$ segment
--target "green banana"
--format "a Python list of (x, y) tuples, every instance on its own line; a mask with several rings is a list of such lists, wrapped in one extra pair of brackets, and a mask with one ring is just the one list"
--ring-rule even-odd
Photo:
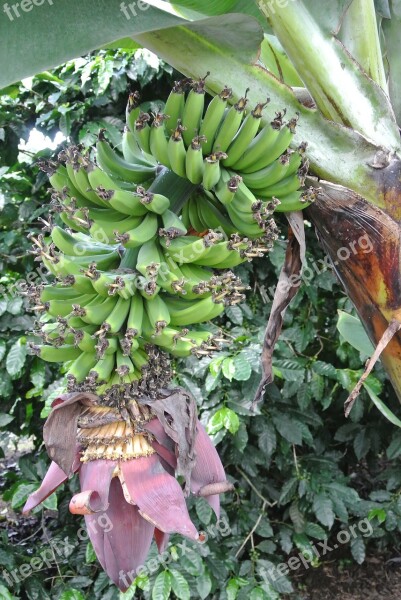
[(241, 174), (254, 172), (263, 169), (271, 164), (287, 150), (293, 138), (297, 121), (298, 119), (294, 118), (284, 125), (278, 132), (273, 143), (269, 145), (265, 152), (258, 157), (251, 165), (246, 168), (244, 167), (240, 168), (236, 165), (232, 165), (234, 169), (240, 171)]
[(85, 198), (85, 205), (95, 207), (93, 206), (107, 207), (107, 202), (103, 199), (98, 196), (92, 189), (89, 180), (89, 173), (94, 167), (93, 163), (87, 162), (85, 167), (82, 166), (78, 171), (74, 171), (76, 185), (84, 198)]
[(214, 264), (213, 267), (215, 269), (231, 269), (249, 260), (245, 255), (243, 255), (239, 252), (231, 252), (229, 256)]
[(133, 338), (142, 335), (142, 322), (144, 311), (144, 302), (142, 296), (139, 294), (135, 294), (131, 299), (129, 314), (128, 313), (126, 328), (126, 336)]
[(49, 177), (49, 182), (54, 190), (61, 192), (67, 196), (76, 198), (77, 202), (80, 202), (82, 206), (87, 206), (87, 201), (81, 194), (69, 177), (66, 167), (63, 165), (58, 163), (53, 166), (52, 162), (50, 167), (42, 167)]
[(157, 283), (153, 278), (147, 278), (143, 276), (138, 276), (138, 290), (141, 296), (145, 299), (151, 299), (155, 297), (160, 291), (160, 287)]
[(85, 305), (80, 315), (83, 321), (89, 324), (100, 325), (105, 321), (112, 311), (116, 305), (119, 298), (114, 296), (110, 296), (106, 298), (102, 297), (96, 296), (92, 301)]
[(140, 372), (142, 372), (143, 368), (147, 366), (149, 363), (149, 358), (147, 354), (140, 348), (131, 352), (130, 357), (136, 369)]
[(159, 294), (152, 299), (144, 302), (146, 313), (149, 319), (152, 329), (152, 335), (159, 335), (164, 328), (170, 323), (170, 314), (168, 309), (163, 299)]
[(166, 102), (164, 113), (169, 116), (166, 121), (166, 130), (168, 135), (171, 135), (176, 127), (178, 120), (181, 119), (184, 111), (185, 101), (185, 90), (188, 83), (187, 78), (180, 81), (176, 81)]
[(170, 239), (177, 237), (182, 236), (187, 234), (187, 229), (180, 218), (177, 214), (167, 209), (163, 213), (161, 216), (163, 227), (159, 229), (159, 235), (164, 236)]
[(86, 276), (82, 274), (77, 275), (71, 275), (61, 280), (62, 285), (68, 285), (72, 287), (75, 291), (81, 294), (89, 294), (94, 292), (94, 289), (90, 279)]
[(253, 238), (263, 235), (264, 231), (263, 226), (263, 222), (261, 221), (261, 225), (259, 225), (258, 216), (260, 214), (258, 211), (254, 211), (247, 213), (236, 211), (235, 207), (231, 203), (227, 208), (228, 213), (231, 220), (234, 225), (239, 233), (248, 237)]
[[(234, 208), (234, 210), (238, 211), (252, 215), (253, 209), (258, 203), (258, 199), (248, 187), (242, 182), (239, 182), (238, 188), (232, 201), (227, 207), (227, 210), (230, 215), (230, 209)], [(253, 219), (251, 219), (247, 222), (253, 222)]]
[(177, 264), (173, 260), (171, 257), (166, 257), (161, 248), (161, 263), (158, 271), (156, 283), (161, 288), (171, 294), (179, 294), (185, 295), (186, 293), (184, 290), (185, 280), (181, 271)]
[(157, 164), (154, 158), (149, 154), (144, 154), (142, 150), (139, 146), (135, 137), (135, 136), (129, 129), (125, 128), (122, 139), (122, 150), (124, 158), (127, 162), (145, 166), (146, 167), (155, 168)]
[(162, 113), (157, 113), (154, 118), (150, 131), (150, 137), (149, 142), (151, 154), (156, 158), (159, 163), (171, 169), (168, 150), (168, 142), (166, 136), (165, 121), (168, 117)]
[[(61, 284), (57, 284), (55, 285), (45, 285), (40, 292), (40, 296), (39, 297), (42, 302), (53, 300), (67, 300), (71, 298), (75, 298), (79, 296), (79, 292), (71, 287), (67, 287)], [(91, 293), (94, 293), (93, 288)]]
[(80, 233), (73, 234), (58, 226), (53, 226), (51, 233), (51, 237), (53, 242), (61, 252), (71, 256), (85, 256), (99, 254), (108, 254), (114, 250), (115, 246), (110, 245), (97, 242), (90, 236)]
[(131, 298), (132, 295), (135, 294), (136, 288), (137, 273), (135, 271), (126, 269), (117, 269), (117, 270), (105, 272), (96, 271), (90, 274), (92, 285), (96, 292), (102, 296), (112, 296), (116, 294), (126, 299)]
[(208, 73), (204, 78), (197, 80), (191, 80), (190, 85), (191, 89), (186, 100), (184, 107), (182, 119), (182, 123), (185, 128), (183, 132), (183, 137), (186, 147), (189, 146), (194, 136), (198, 134), (201, 121), (203, 114), (205, 102), (205, 83), (206, 77), (211, 73)]
[(227, 215), (221, 212), (220, 207), (216, 206), (212, 198), (208, 198), (206, 195), (203, 197), (199, 196), (198, 207), (198, 213), (202, 222), (205, 224), (205, 229), (208, 228), (220, 230), (224, 231), (225, 234), (230, 235), (237, 232), (238, 228), (231, 222)]
[(268, 99), (267, 102), (257, 104), (255, 108), (245, 118), (236, 136), (228, 147), (227, 151), (228, 157), (223, 162), (224, 166), (229, 167), (236, 163), (241, 157), (258, 132), (263, 112), (263, 109), (269, 101)]
[(136, 268), (140, 273), (146, 277), (151, 278), (156, 277), (160, 268), (161, 264), (161, 258), (160, 256), (158, 242), (154, 240), (149, 240), (140, 247), (137, 261)]
[(123, 337), (119, 339), (120, 347), (122, 351), (124, 356), (128, 356), (134, 351), (139, 348), (139, 341), (128, 334)]
[(164, 195), (159, 193), (155, 193), (146, 190), (142, 187), (137, 187), (137, 192), (136, 192), (140, 199), (140, 202), (145, 206), (147, 210), (160, 215), (164, 213), (170, 206), (170, 200)]
[(192, 261), (195, 265), (199, 265), (213, 267), (220, 262), (224, 260), (228, 260), (232, 257), (238, 258), (235, 256), (239, 253), (236, 250), (232, 249), (230, 243), (226, 241), (222, 241), (205, 249), (205, 252), (200, 256), (196, 258)]
[(65, 166), (59, 163), (50, 161), (48, 162), (38, 163), (41, 170), (47, 174), (50, 183), (53, 189), (59, 192), (63, 191), (71, 185), (72, 183), (68, 176), (68, 174)]
[(164, 328), (162, 332), (156, 336), (152, 335), (152, 329), (148, 320), (145, 320), (145, 326), (144, 330), (148, 339), (151, 339), (152, 343), (166, 350), (174, 356), (179, 357), (185, 357), (190, 355), (193, 351), (209, 341), (212, 337), (211, 333), (204, 331), (188, 331), (188, 329), (183, 329), (181, 330), (169, 327)]
[(149, 212), (138, 226), (122, 234), (116, 234), (116, 240), (119, 241), (125, 248), (135, 248), (154, 238), (157, 232), (158, 224), (158, 219), (157, 214)]
[(210, 288), (208, 283), (213, 276), (213, 272), (201, 266), (190, 263), (181, 265), (181, 271), (186, 280), (184, 287), (185, 294), (185, 298), (189, 300), (198, 298), (210, 293)]
[(202, 182), (204, 189), (209, 190), (213, 189), (218, 183), (220, 179), (221, 175), (221, 161), (228, 156), (223, 152), (215, 152), (205, 158), (204, 163), (205, 164)]
[(201, 219), (198, 212), (198, 205), (202, 200), (199, 193), (195, 192), (190, 197), (188, 200), (188, 205), (189, 219), (191, 226), (193, 230), (200, 233), (205, 231), (207, 228), (204, 223)]
[[(98, 351), (97, 346), (98, 340), (94, 335), (96, 332), (96, 325), (87, 325), (83, 328), (70, 328), (75, 337), (75, 345), (79, 347), (82, 351), (86, 352), (90, 352), (94, 353)], [(104, 353), (112, 353), (117, 349), (118, 343), (116, 338), (107, 338), (107, 343), (104, 344)]]
[[(99, 196), (103, 197), (110, 205), (114, 209), (125, 215), (140, 217), (146, 214), (146, 208), (140, 200), (138, 194), (138, 193), (120, 189), (116, 189), (116, 185), (113, 189), (106, 190), (99, 185), (96, 189)], [(144, 188), (136, 188), (140, 190)]]
[(42, 345), (32, 347), (34, 354), (38, 356), (47, 362), (66, 362), (77, 359), (81, 354), (81, 350), (73, 345), (52, 346)]
[(203, 154), (207, 155), (211, 154), (216, 134), (219, 128), (221, 122), (224, 116), (228, 101), (232, 98), (232, 89), (225, 87), (221, 92), (212, 99), (208, 106), (199, 131), (199, 136), (206, 138), (203, 147)]
[(218, 131), (213, 144), (212, 152), (226, 152), (241, 125), (245, 109), (248, 101), (245, 94), (245, 97), (240, 98), (238, 102), (231, 107), (228, 111)]
[(74, 361), (69, 368), (66, 375), (69, 385), (75, 385), (83, 382), (89, 373), (92, 368), (94, 367), (98, 360), (94, 352), (82, 352)]
[(224, 205), (229, 205), (233, 201), (236, 194), (239, 186), (242, 181), (242, 177), (238, 175), (233, 175), (231, 176), (229, 172), (224, 169), (222, 169), (220, 180), (214, 190), (213, 189), (214, 193), (220, 202)]
[(65, 162), (65, 165), (68, 176), (74, 187), (79, 193), (79, 200), (83, 199), (86, 206), (102, 206), (104, 205), (102, 200), (98, 198), (91, 188), (88, 177), (88, 173), (92, 169), (94, 165), (87, 156), (82, 156), (80, 148), (76, 146), (71, 146), (60, 152), (58, 156), (60, 160)]
[(65, 327), (58, 322), (53, 322), (42, 325), (39, 332), (36, 332), (38, 336), (42, 337), (43, 341), (48, 344), (52, 344), (56, 347), (62, 345), (71, 345), (75, 342), (73, 334), (71, 332), (67, 332)]
[(232, 165), (232, 169), (242, 174), (242, 172), (253, 172), (260, 169), (254, 168), (254, 164), (262, 158), (269, 154), (277, 139), (282, 128), (284, 113), (276, 113), (275, 119), (270, 123), (264, 126), (249, 145), (240, 159)]
[(200, 184), (202, 181), (205, 167), (203, 159), (202, 145), (206, 142), (206, 136), (197, 136), (192, 141), (186, 153), (185, 160), (185, 175), (193, 184)]
[(209, 248), (213, 244), (222, 237), (221, 234), (208, 234), (203, 237), (189, 236), (180, 237), (171, 241), (168, 247), (162, 238), (160, 244), (166, 249), (165, 254), (168, 259), (170, 257), (180, 265), (188, 263), (194, 262), (205, 254)]
[(140, 111), (139, 104), (140, 106), (140, 95), (138, 91), (129, 93), (128, 101), (126, 107), (126, 123), (129, 131), (133, 132), (135, 127), (135, 123), (139, 115)]
[(88, 324), (84, 322), (81, 318), (72, 314), (63, 319), (57, 319), (64, 325), (62, 326), (68, 327), (71, 329), (79, 328), (79, 329), (88, 327)]
[(134, 136), (139, 146), (145, 154), (152, 155), (150, 144), (150, 135), (151, 129), (148, 123), (150, 119), (149, 114), (145, 113), (141, 113), (135, 123)]
[(86, 233), (87, 229), (89, 229), (89, 225), (84, 225), (80, 224), (78, 220), (74, 218), (70, 218), (69, 214), (65, 212), (62, 212), (58, 213), (62, 221), (68, 228), (77, 232)]
[(131, 303), (130, 299), (119, 297), (113, 308), (109, 314), (106, 319), (103, 320), (100, 331), (103, 333), (107, 333), (116, 334), (121, 330), (124, 324), (127, 319), (130, 309)]
[(177, 300), (172, 298), (166, 298), (165, 303), (169, 311), (170, 317), (170, 322), (172, 326), (185, 326), (197, 323), (208, 321), (220, 315), (224, 310), (224, 304), (222, 303), (216, 304), (210, 296), (199, 300), (186, 301), (182, 299)]
[(297, 152), (287, 151), (267, 167), (251, 173), (242, 175), (243, 183), (252, 190), (257, 190), (266, 188), (277, 183), (283, 179), (295, 173), (301, 165), (303, 160), (301, 154)]
[(191, 227), (192, 227), (189, 215), (189, 204), (188, 199), (184, 204), (182, 208), (181, 217), (183, 225), (186, 229), (187, 233)]
[(138, 184), (146, 181), (155, 176), (155, 167), (147, 167), (143, 165), (130, 163), (116, 153), (105, 139), (101, 132), (99, 135), (99, 139), (96, 145), (96, 157), (98, 165), (106, 172), (117, 177), (122, 180), (125, 181)]
[(168, 153), (171, 170), (179, 176), (185, 178), (186, 176), (186, 150), (183, 139), (183, 133), (186, 131), (179, 120), (176, 128), (173, 132), (168, 142)]
[(66, 277), (72, 275), (80, 275), (84, 269), (94, 262), (102, 269), (115, 268), (116, 264), (119, 259), (119, 254), (115, 252), (108, 254), (78, 257), (65, 256), (62, 254), (51, 256), (44, 251), (41, 254), (41, 260), (50, 272), (57, 277)]
[(115, 353), (113, 354), (105, 355), (103, 358), (99, 359), (90, 371), (88, 375), (88, 380), (94, 383), (99, 383), (106, 382), (109, 380), (114, 368), (115, 368), (116, 357)]
[(66, 298), (65, 300), (60, 299), (56, 299), (50, 300), (45, 303), (46, 309), (49, 315), (56, 317), (66, 317), (71, 313), (73, 309), (73, 305), (78, 304), (83, 306), (92, 300), (96, 297), (93, 293), (92, 294), (82, 295), (78, 295), (74, 297), (70, 298)]
[(122, 377), (135, 374), (135, 367), (130, 357), (131, 356), (124, 355), (122, 351), (117, 351), (116, 356), (116, 371), (119, 376)]
[(258, 190), (258, 195), (262, 199), (285, 196), (299, 189), (303, 183), (303, 179), (296, 173), (295, 173), (268, 187)]
[(143, 219), (141, 217), (125, 216), (122, 218), (120, 213), (120, 219), (112, 221), (96, 221), (91, 225), (90, 232), (94, 238), (106, 240), (111, 244), (116, 244), (115, 238), (116, 234), (122, 234), (141, 225)]
[(280, 197), (279, 202), (275, 209), (276, 212), (290, 212), (302, 210), (309, 206), (314, 201), (316, 197), (316, 193), (312, 189), (305, 192), (296, 191), (289, 194), (285, 196)]

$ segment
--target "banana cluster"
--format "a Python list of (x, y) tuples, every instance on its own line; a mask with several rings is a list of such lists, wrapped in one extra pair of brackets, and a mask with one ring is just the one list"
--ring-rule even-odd
[(201, 199), (198, 194), (186, 209), (185, 218), (194, 231), (201, 232), (209, 227), (204, 224), (221, 222), (226, 231), (235, 231), (252, 238), (260, 237), (269, 224), (269, 218), (273, 211), (285, 212), (303, 209), (314, 200), (314, 190), (301, 191), (308, 168), (308, 162), (304, 155), (306, 147), (304, 143), (295, 151), (289, 149), (296, 127), (297, 117), (284, 122), (285, 112), (277, 113), (273, 121), (265, 126), (261, 126), (264, 107), (269, 103), (258, 103), (251, 111), (247, 112), (248, 101), (246, 94), (230, 107), (229, 103), (233, 95), (231, 89), (225, 88), (215, 96), (205, 109), (205, 78), (195, 81), (186, 79), (176, 83), (167, 100), (164, 112), (153, 115), (153, 121), (148, 113), (140, 113), (132, 130), (140, 148), (179, 176), (187, 179), (202, 189)]
[(198, 81), (185, 80), (176, 84), (167, 101), (165, 112), (151, 115), (140, 111), (136, 94), (130, 95), (120, 152), (111, 146), (101, 130), (95, 149), (85, 154), (80, 146), (71, 146), (62, 151), (55, 160), (41, 165), (52, 185), (51, 214), (40, 235), (32, 238), (36, 260), (42, 261), (54, 278), (53, 283), (26, 289), (38, 315), (35, 332), (42, 342), (31, 347), (44, 361), (65, 363), (69, 390), (89, 390), (113, 403), (124, 393), (131, 397), (134, 390), (150, 394), (166, 386), (171, 375), (168, 357), (205, 356), (220, 348), (225, 339), (221, 333), (213, 335), (201, 325), (220, 315), (226, 306), (243, 302), (246, 287), (231, 269), (245, 261), (262, 256), (270, 251), (279, 233), (272, 216), (276, 210), (296, 210), (314, 200), (311, 192), (299, 192), (307, 169), (303, 146), (294, 152), (287, 149), (293, 136), (295, 119), (283, 125), (283, 115), (278, 115), (270, 125), (261, 127), (263, 103), (246, 115), (247, 97), (228, 107), (233, 94), (226, 88), (210, 102), (204, 115), (205, 93), (205, 79)]

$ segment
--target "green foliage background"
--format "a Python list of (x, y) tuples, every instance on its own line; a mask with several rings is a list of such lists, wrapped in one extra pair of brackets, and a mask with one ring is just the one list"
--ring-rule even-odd
[[(176, 380), (195, 394), (201, 419), (214, 439), (235, 491), (223, 499), (223, 521), (217, 525), (208, 506), (203, 500), (191, 501), (191, 513), (197, 526), (209, 533), (206, 543), (199, 545), (174, 537), (168, 550), (169, 564), (161, 565), (153, 548), (145, 573), (125, 595), (119, 593), (101, 570), (91, 547), (81, 530), (82, 522), (68, 512), (69, 499), (79, 486), (75, 477), (27, 518), (19, 513), (29, 493), (37, 488), (49, 462), (41, 441), (41, 429), (50, 403), (60, 389), (62, 373), (27, 354), (26, 348), (33, 322), (23, 297), (18, 293), (19, 281), (39, 268), (30, 255), (28, 235), (42, 228), (38, 219), (47, 215), (49, 199), (46, 179), (34, 163), (54, 153), (45, 149), (18, 163), (18, 145), (34, 127), (53, 138), (59, 130), (72, 141), (91, 146), (102, 126), (117, 145), (123, 126), (128, 89), (141, 89), (145, 108), (160, 106), (177, 74), (143, 49), (126, 51), (103, 50), (5, 89), (0, 104), (0, 171), (2, 178), (0, 201), (0, 316), (0, 429), (3, 443), (0, 518), (0, 598), (69, 600), (134, 598), (157, 599), (215, 598), (220, 600), (302, 598), (286, 575), (271, 582), (263, 578), (263, 572), (293, 556), (309, 552), (313, 544), (326, 539), (332, 545), (338, 532), (368, 517), (374, 530), (369, 539), (360, 534), (341, 550), (341, 555), (362, 563), (366, 554), (400, 546), (401, 524), (401, 431), (384, 419), (363, 391), (347, 421), (342, 404), (358, 378), (366, 358), (342, 340), (336, 328), (337, 310), (354, 310), (324, 263), (312, 228), (307, 223), (308, 263), (313, 267), (286, 315), (284, 330), (275, 352), (275, 383), (268, 388), (264, 404), (251, 414), (251, 402), (259, 381), (261, 346), (273, 290), (285, 253), (286, 223), (280, 222), (282, 236), (269, 259), (238, 268), (238, 273), (251, 287), (246, 304), (228, 309), (221, 322), (232, 343), (213, 358), (176, 362)], [(369, 380), (370, 387), (396, 412), (400, 409), (379, 365)], [(33, 573), (22, 567), (52, 547), (49, 565)], [(14, 571), (19, 582), (11, 585), (6, 576)], [(317, 557), (312, 566), (321, 564)]]

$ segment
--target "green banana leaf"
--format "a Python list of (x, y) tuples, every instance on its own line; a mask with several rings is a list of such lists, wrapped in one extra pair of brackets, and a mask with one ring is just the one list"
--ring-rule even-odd
[(363, 386), (367, 392), (371, 400), (376, 407), (390, 422), (398, 427), (401, 427), (401, 421), (385, 404), (377, 395), (368, 381), (364, 382)]
[(365, 355), (370, 356), (374, 353), (374, 348), (364, 328), (360, 319), (341, 310), (338, 310), (338, 314), (337, 329), (346, 342)]
[(201, 2), (198, 0), (176, 0), (171, 3), (172, 7), (186, 18), (192, 20), (192, 14), (195, 13), (212, 16), (223, 14), (231, 11), (236, 3), (236, 0), (209, 0), (206, 2)]
[(173, 3), (158, 0), (140, 1), (133, 3), (116, 0), (71, 0), (67, 2), (46, 0), (40, 5), (30, 4), (24, 12), (18, 3), (4, 3), (0, 23), (0, 55), (3, 59), (0, 75), (0, 89), (21, 79), (58, 65), (68, 60), (135, 34), (165, 28), (184, 23), (188, 20), (196, 20), (226, 12), (236, 4), (241, 11), (241, 3), (236, 0), (210, 0), (206, 3), (193, 0), (178, 0)]

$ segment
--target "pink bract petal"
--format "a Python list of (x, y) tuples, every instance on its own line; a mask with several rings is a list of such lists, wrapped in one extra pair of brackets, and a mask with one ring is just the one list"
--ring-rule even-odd
[[(42, 502), (48, 497), (61, 485), (65, 482), (68, 478), (64, 471), (54, 462), (52, 462), (44, 478), (40, 487), (28, 497), (27, 501), (23, 509), (23, 514), (26, 514)], [(76, 460), (74, 463), (74, 473), (78, 470), (80, 463)]]
[(97, 511), (107, 510), (108, 504), (109, 490), (114, 470), (118, 462), (101, 459), (83, 463), (80, 472), (81, 492), (96, 491), (100, 497), (99, 499)]
[(163, 532), (156, 528), (155, 527), (154, 533), (154, 537), (160, 554), (164, 552), (167, 547), (169, 541), (170, 535)]
[(126, 495), (138, 506), (140, 513), (156, 527), (166, 533), (176, 532), (195, 540), (199, 539), (198, 534), (189, 516), (182, 490), (176, 479), (168, 474), (161, 465), (157, 455), (147, 456), (120, 463), (122, 474), (122, 484), (125, 488)]
[[(175, 471), (177, 464), (177, 460), (174, 454), (169, 450), (162, 445), (155, 441), (151, 441), (151, 445), (157, 453), (162, 460), (163, 467), (171, 474), (173, 475)], [(163, 464), (163, 461), (168, 464), (167, 465)]]
[(97, 492), (92, 490), (82, 492), (74, 495), (71, 500), (69, 505), (69, 509), (72, 514), (87, 515), (103, 510), (101, 498)]
[(154, 418), (148, 422), (144, 425), (144, 429), (153, 435), (159, 444), (160, 444), (166, 448), (174, 454), (174, 450), (175, 444), (173, 440), (168, 436), (158, 418)]
[(137, 575), (137, 569), (145, 563), (153, 537), (154, 527), (140, 516), (137, 507), (127, 503), (124, 497), (119, 478), (113, 478), (110, 486), (109, 501), (109, 508), (103, 513), (85, 516), (88, 533), (100, 563), (109, 576), (122, 591), (126, 591)]
[[(191, 476), (191, 489), (192, 493), (197, 494), (202, 487), (212, 483), (225, 482), (226, 478), (225, 472), (218, 453), (202, 424), (198, 420), (197, 427), (197, 434), (195, 444), (196, 461)], [(215, 512), (218, 519), (220, 515), (220, 507), (219, 494), (207, 496), (206, 499)]]

